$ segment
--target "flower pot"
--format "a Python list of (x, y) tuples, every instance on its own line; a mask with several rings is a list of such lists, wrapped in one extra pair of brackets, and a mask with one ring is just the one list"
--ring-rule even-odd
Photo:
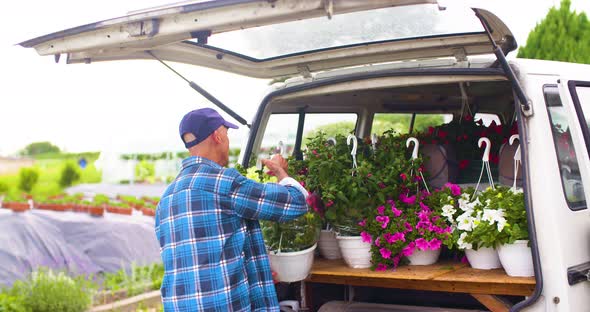
[(338, 243), (335, 233), (330, 230), (321, 230), (320, 237), (318, 243), (319, 250), (322, 257), (330, 260), (341, 259), (342, 257)]
[(125, 215), (132, 215), (132, 211), (134, 211), (130, 208), (118, 207), (115, 212), (115, 213)]
[(155, 216), (155, 211), (154, 209), (146, 208), (142, 208), (142, 210), (141, 210), (143, 214), (143, 215), (148, 216), (153, 216), (151, 217)]
[(276, 272), (278, 280), (282, 282), (294, 282), (303, 280), (308, 276), (312, 266), (314, 257), (314, 251), (318, 245), (316, 243), (311, 247), (302, 251), (290, 252), (269, 252), (270, 263), (272, 271)]
[(511, 244), (505, 244), (500, 246), (498, 250), (500, 261), (506, 272), (510, 276), (514, 276), (527, 277), (534, 276), (534, 272), (531, 249), (527, 245), (529, 240), (518, 240)]
[(501, 265), (497, 250), (493, 248), (485, 247), (480, 247), (478, 250), (466, 249), (465, 252), (467, 258), (472, 268), (479, 269), (487, 270), (492, 269), (501, 268)]
[(348, 266), (352, 268), (369, 268), (371, 265), (371, 254), (370, 252), (371, 244), (362, 241), (361, 236), (336, 236), (342, 257)]
[(3, 203), (4, 207), (11, 209), (14, 212), (22, 212), (26, 211), (30, 209), (30, 205), (29, 203), (15, 202), (5, 202)]
[(436, 263), (439, 257), (441, 252), (440, 248), (436, 250), (427, 250), (423, 251), (416, 248), (411, 255), (407, 257), (410, 262), (409, 264), (412, 265), (430, 265)]
[(104, 207), (100, 206), (89, 206), (88, 208), (88, 212), (91, 216), (98, 217), (102, 217), (104, 214)]

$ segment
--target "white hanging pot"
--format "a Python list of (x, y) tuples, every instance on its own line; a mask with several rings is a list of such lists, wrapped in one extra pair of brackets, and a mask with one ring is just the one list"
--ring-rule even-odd
[(532, 259), (532, 253), (530, 247), (528, 247), (528, 240), (518, 240), (511, 244), (505, 244), (500, 246), (498, 250), (499, 257), (502, 265), (509, 276), (529, 277), (534, 275), (534, 271)]
[(481, 247), (476, 250), (470, 249), (466, 249), (465, 252), (467, 258), (472, 268), (485, 270), (501, 268), (501, 265), (497, 250), (493, 248), (485, 247)]
[(410, 262), (409, 264), (412, 265), (430, 265), (436, 263), (440, 255), (441, 250), (440, 248), (436, 250), (420, 250), (416, 248), (411, 255), (407, 257)]
[(370, 254), (371, 244), (369, 243), (363, 242), (361, 236), (336, 236), (342, 257), (348, 266), (352, 268), (369, 268), (371, 265), (371, 252)]
[(290, 252), (275, 252), (273, 251), (269, 252), (269, 256), (271, 268), (277, 275), (278, 280), (282, 282), (295, 282), (303, 280), (308, 276), (312, 266), (314, 257), (314, 251), (318, 245), (316, 243), (311, 247), (302, 251)]
[(330, 260), (341, 259), (342, 257), (336, 236), (334, 232), (330, 230), (321, 230), (320, 237), (318, 243), (319, 250), (322, 257)]

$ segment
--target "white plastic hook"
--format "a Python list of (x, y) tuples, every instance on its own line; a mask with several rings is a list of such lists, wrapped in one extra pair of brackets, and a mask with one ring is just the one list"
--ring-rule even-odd
[(281, 139), (281, 142), (280, 140), (278, 144), (279, 150), (279, 154), (282, 156), (284, 156), (285, 148), (284, 142)]
[(352, 156), (355, 156), (357, 152), (357, 150), (358, 144), (357, 139), (354, 135), (350, 134), (347, 138), (347, 145), (350, 145), (352, 140), (353, 147), (351, 153)]
[(411, 137), (407, 139), (406, 143), (406, 147), (410, 148), (409, 147), (411, 142), (414, 142), (414, 147), (413, 149), (411, 158), (414, 159), (418, 158), (419, 143), (418, 139), (414, 137)]
[[(352, 140), (352, 145), (353, 145), (352, 149), (351, 154), (353, 161), (353, 169), (356, 169), (357, 167), (356, 156), (358, 144), (356, 136), (355, 136), (351, 134), (347, 136), (347, 145), (350, 145)], [(353, 170), (353, 174), (354, 176), (354, 172)]]
[(327, 142), (332, 142), (332, 143), (335, 147), (336, 143), (336, 139), (333, 137), (331, 137), (327, 139)]
[(376, 145), (378, 141), (376, 133), (373, 133), (371, 136), (371, 142), (373, 150), (374, 151), (376, 151)]
[[(518, 160), (519, 161), (521, 160), (520, 145), (520, 143), (517, 148), (514, 156), (514, 160)], [(519, 135), (515, 134), (511, 136), (509, 140), (509, 144), (512, 145), (517, 138), (520, 141)]]
[(481, 148), (482, 146), (482, 142), (485, 142), (486, 144), (482, 160), (486, 162), (489, 162), (489, 156), (491, 148), (491, 141), (487, 137), (483, 137), (479, 139), (478, 143), (478, 147)]

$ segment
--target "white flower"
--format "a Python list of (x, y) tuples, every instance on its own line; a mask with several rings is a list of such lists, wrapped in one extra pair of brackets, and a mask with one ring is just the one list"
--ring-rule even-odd
[(453, 217), (453, 216), (456, 211), (452, 205), (447, 205), (449, 204), (442, 206), (442, 212), (443, 210), (442, 216), (446, 217), (448, 221), (452, 223), (454, 222)]
[(475, 218), (471, 216), (472, 212), (473, 211), (468, 211), (460, 215), (457, 219), (458, 225), (458, 229), (464, 231), (470, 231), (474, 228), (474, 224)]
[(464, 241), (468, 234), (464, 232), (464, 233), (461, 234), (457, 242), (458, 244), (459, 249), (472, 249), (472, 245), (471, 243), (467, 243)]
[(491, 203), (491, 199), (488, 199), (485, 201), (486, 207), (489, 207)]
[(505, 218), (504, 217), (500, 217), (497, 221), (497, 226), (498, 232), (502, 232), (502, 231), (505, 226), (507, 222)]
[(482, 220), (486, 221), (491, 225), (495, 223), (493, 222), (498, 222), (502, 219), (504, 219), (504, 211), (501, 209), (484, 209), (483, 212), (483, 216)]
[(463, 197), (459, 199), (459, 208), (463, 210), (464, 211), (469, 211), (473, 210), (476, 205), (480, 204), (479, 198), (478, 198), (474, 201), (470, 202), (468, 198), (466, 199), (462, 196)]
[(513, 194), (518, 194), (523, 193), (523, 189), (522, 188), (518, 188), (514, 189), (515, 188), (510, 188), (510, 192), (511, 190)]

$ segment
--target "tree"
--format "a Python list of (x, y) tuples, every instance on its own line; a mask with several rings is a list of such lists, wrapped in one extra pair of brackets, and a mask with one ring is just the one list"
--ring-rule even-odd
[(35, 142), (28, 145), (24, 148), (21, 152), (22, 155), (31, 156), (47, 153), (59, 153), (60, 149), (56, 146), (50, 143), (51, 142)]
[(62, 169), (60, 178), (59, 183), (62, 188), (68, 187), (80, 179), (80, 173), (77, 167), (77, 165), (71, 162), (66, 162), (66, 163)]
[(590, 64), (590, 23), (585, 13), (578, 13), (570, 11), (571, 0), (562, 0), (560, 8), (552, 7), (549, 11), (547, 15), (530, 33), (527, 40), (526, 45), (521, 47), (518, 52), (518, 57), (527, 58)]

